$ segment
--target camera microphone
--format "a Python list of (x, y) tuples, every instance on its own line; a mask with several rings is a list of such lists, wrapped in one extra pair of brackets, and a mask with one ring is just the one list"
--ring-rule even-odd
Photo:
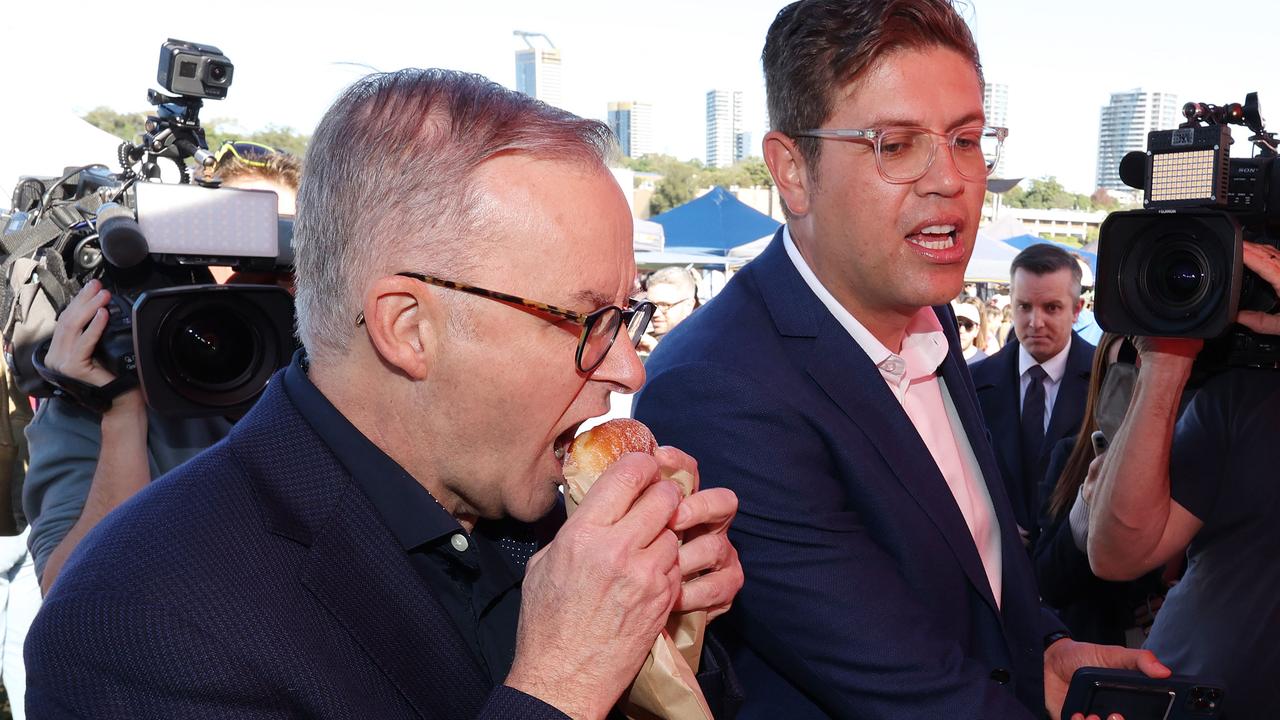
[(1125, 154), (1119, 165), (1119, 177), (1127, 186), (1144, 191), (1146, 182), (1147, 154), (1140, 151), (1132, 151)]
[(103, 203), (97, 213), (97, 227), (101, 249), (104, 257), (113, 266), (123, 269), (134, 267), (146, 259), (149, 253), (147, 241), (130, 209), (117, 203)]

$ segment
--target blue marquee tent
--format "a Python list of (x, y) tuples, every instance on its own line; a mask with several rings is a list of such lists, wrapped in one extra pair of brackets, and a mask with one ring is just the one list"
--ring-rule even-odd
[(1001, 239), (1002, 242), (1019, 250), (1023, 250), (1034, 244), (1050, 244), (1061, 248), (1070, 253), (1077, 254), (1086, 260), (1092, 270), (1096, 273), (1097, 257), (1095, 253), (1086, 251), (1081, 248), (1050, 240), (1031, 234), (1023, 235)]
[(649, 219), (664, 226), (666, 252), (695, 253), (724, 256), (733, 248), (756, 240), (775, 231), (780, 226), (779, 222), (741, 202), (722, 187), (716, 187), (703, 196)]

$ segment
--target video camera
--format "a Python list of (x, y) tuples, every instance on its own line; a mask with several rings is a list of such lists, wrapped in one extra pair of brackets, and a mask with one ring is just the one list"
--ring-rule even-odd
[[(292, 266), (292, 220), (279, 217), (275, 192), (225, 188), (192, 169), (188, 159), (207, 167), (214, 163), (198, 117), (203, 98), (226, 97), (234, 66), (217, 48), (171, 39), (161, 47), (157, 81), (175, 97), (149, 90), (148, 98), (158, 111), (147, 120), (140, 144), (122, 143), (119, 150), (120, 174), (99, 165), (71, 168), (58, 178), (21, 178), (15, 190), (11, 212), (0, 217), (0, 249), (3, 253), (3, 296), (0, 302), (6, 359), (18, 388), (33, 396), (63, 395), (99, 412), (109, 408), (113, 397), (139, 384), (150, 407), (169, 415), (191, 416), (242, 413), (257, 399), (272, 373), (287, 363), (294, 349), (292, 295), (277, 285), (215, 285), (208, 267), (220, 264), (244, 271), (288, 272)], [(97, 277), (112, 294), (107, 325), (94, 355), (118, 380), (98, 389), (48, 369), (42, 361), (58, 315), (84, 284)], [(182, 172), (179, 184), (158, 183), (161, 159), (175, 163)]]
[[(1097, 320), (1106, 331), (1130, 335), (1218, 339), (1208, 351), (1229, 365), (1274, 366), (1280, 363), (1280, 338), (1257, 336), (1233, 324), (1239, 309), (1275, 312), (1280, 305), (1271, 286), (1243, 267), (1243, 240), (1280, 246), (1280, 165), (1275, 134), (1266, 132), (1256, 92), (1247, 94), (1245, 104), (1214, 105), (1187, 103), (1182, 110), (1186, 121), (1178, 129), (1155, 131), (1148, 134), (1147, 152), (1128, 153), (1120, 164), (1120, 176), (1128, 185), (1144, 190), (1144, 210), (1112, 213), (1101, 226), (1095, 292)], [(1231, 125), (1247, 126), (1257, 151), (1253, 158), (1230, 158)]]

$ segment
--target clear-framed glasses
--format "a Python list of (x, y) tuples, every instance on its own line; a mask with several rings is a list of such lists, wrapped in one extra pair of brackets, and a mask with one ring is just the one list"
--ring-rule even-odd
[[(654, 304), (647, 301), (632, 301), (631, 307), (626, 309), (610, 305), (585, 314), (513, 295), (419, 273), (405, 271), (396, 274), (447, 289), (454, 290), (521, 307), (557, 318), (548, 322), (570, 321), (582, 327), (575, 357), (577, 369), (584, 374), (592, 373), (605, 359), (621, 328), (625, 325), (633, 346), (637, 346), (647, 329), (654, 312)], [(363, 325), (365, 320), (362, 312), (357, 316), (356, 325)]]
[(934, 160), (937, 143), (934, 138), (943, 138), (946, 142), (959, 175), (971, 180), (985, 180), (998, 164), (1003, 143), (1008, 134), (1007, 128), (984, 126), (961, 127), (944, 134), (917, 127), (892, 127), (865, 129), (813, 129), (793, 133), (791, 137), (846, 141), (868, 144), (873, 147), (879, 172), (884, 179), (893, 183), (907, 183), (916, 181), (925, 175)]

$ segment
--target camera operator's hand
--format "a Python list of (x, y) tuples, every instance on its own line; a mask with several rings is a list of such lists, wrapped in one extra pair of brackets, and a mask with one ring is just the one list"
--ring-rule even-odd
[(1155, 367), (1189, 370), (1203, 346), (1203, 340), (1195, 338), (1178, 338), (1140, 337), (1131, 338), (1140, 358), (1139, 367), (1145, 370)]
[[(111, 298), (111, 293), (103, 287), (99, 280), (95, 279), (88, 282), (66, 307), (57, 320), (45, 360), (45, 364), (49, 369), (88, 384), (101, 387), (115, 380), (115, 376), (92, 357), (94, 350), (101, 338), (108, 322), (108, 311), (106, 307)], [(140, 394), (136, 389), (125, 394), (139, 398)], [(117, 401), (129, 402), (122, 395)]]
[[(147, 412), (140, 389), (133, 388), (115, 397), (110, 408), (101, 417), (101, 448), (88, 495), (80, 517), (50, 554), (40, 579), (42, 592), (47, 593), (56, 579), (65, 561), (80, 541), (103, 517), (151, 481), (147, 450)], [(92, 357), (107, 325), (108, 313), (106, 306), (111, 296), (98, 280), (91, 280), (73, 299), (58, 318), (45, 360), (46, 367), (74, 379), (96, 386), (103, 386), (113, 381), (115, 376)]]
[[(1243, 245), (1243, 259), (1246, 266), (1271, 285), (1280, 294), (1280, 252), (1269, 246), (1245, 241)], [(1248, 310), (1241, 310), (1238, 316), (1239, 323), (1258, 333), (1268, 335), (1280, 335), (1280, 315)]]

